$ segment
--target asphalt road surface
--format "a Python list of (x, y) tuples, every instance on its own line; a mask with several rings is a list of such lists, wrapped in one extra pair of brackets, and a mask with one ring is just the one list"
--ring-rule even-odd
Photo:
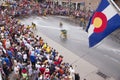
[[(35, 16), (30, 17), (25, 19), (20, 20), (22, 21), (22, 24), (29, 25), (27, 24), (31, 25), (31, 21), (32, 22), (36, 23), (37, 27), (37, 30), (41, 32), (56, 42), (60, 44), (64, 47), (68, 49), (77, 55), (85, 60), (86, 60), (92, 64), (99, 68), (99, 70), (105, 74), (110, 77), (114, 77), (116, 80), (120, 80), (120, 44), (117, 43), (111, 40), (110, 36), (109, 36), (106, 38), (100, 43), (96, 46), (92, 48), (89, 48), (88, 45), (88, 40), (87, 33), (80, 27), (77, 25), (71, 23), (73, 22), (69, 22), (63, 19), (63, 17), (59, 16), (49, 16), (45, 17), (41, 16), (42, 17)], [(59, 22), (62, 21), (63, 23), (63, 28), (65, 28), (67, 30), (68, 34), (68, 39), (66, 40), (61, 39), (60, 36), (60, 31)], [(68, 54), (70, 53), (65, 53)]]

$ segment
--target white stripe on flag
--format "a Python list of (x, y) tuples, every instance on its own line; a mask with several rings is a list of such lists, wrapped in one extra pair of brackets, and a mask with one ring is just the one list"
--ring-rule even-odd
[(113, 16), (117, 14), (117, 12), (111, 4), (105, 8), (102, 12), (103, 13), (106, 15), (107, 19), (107, 21), (113, 17)]
[(91, 24), (88, 30), (88, 38), (94, 31), (94, 26)]

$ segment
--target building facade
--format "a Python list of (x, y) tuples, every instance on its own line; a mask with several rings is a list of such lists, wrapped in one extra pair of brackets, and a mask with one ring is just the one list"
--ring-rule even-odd
[[(58, 4), (63, 6), (70, 7), (76, 9), (82, 9), (86, 8), (88, 10), (95, 10), (99, 4), (101, 0), (52, 0), (58, 2)], [(120, 7), (120, 0), (113, 0), (116, 4)]]
[(96, 9), (98, 5), (101, 0), (54, 0), (59, 2), (58, 3), (58, 4), (63, 6), (70, 7), (74, 9), (82, 9), (86, 8), (88, 10), (95, 10)]

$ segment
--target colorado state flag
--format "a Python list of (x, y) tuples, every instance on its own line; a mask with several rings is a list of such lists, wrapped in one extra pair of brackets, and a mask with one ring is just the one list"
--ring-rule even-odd
[(117, 29), (120, 28), (120, 17), (117, 12), (115, 8), (106, 0), (101, 0), (101, 2), (98, 7), (96, 11), (96, 13), (95, 11), (93, 15), (90, 20), (90, 21), (86, 30), (88, 32), (89, 42), (89, 47), (93, 47), (94, 46), (102, 40), (111, 33)]

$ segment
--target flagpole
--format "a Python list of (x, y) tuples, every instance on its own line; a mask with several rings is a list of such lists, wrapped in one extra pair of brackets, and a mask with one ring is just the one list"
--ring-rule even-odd
[(113, 0), (110, 0), (111, 2), (120, 13), (120, 8), (118, 6)]

